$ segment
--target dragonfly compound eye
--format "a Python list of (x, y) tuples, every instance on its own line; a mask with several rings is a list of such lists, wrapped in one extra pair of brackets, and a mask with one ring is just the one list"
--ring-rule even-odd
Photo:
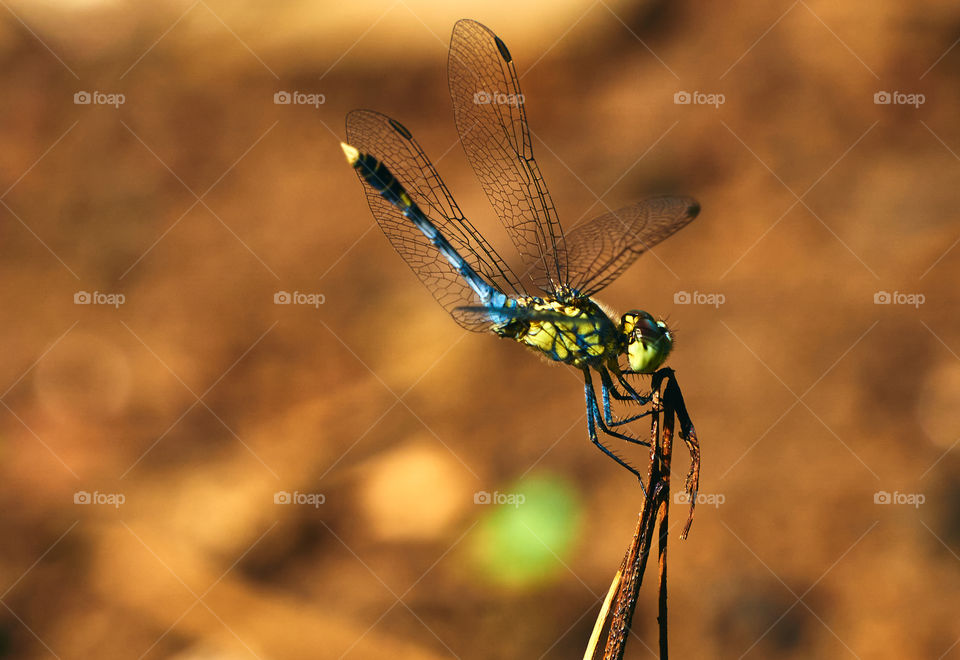
[(651, 373), (657, 370), (665, 361), (673, 346), (673, 337), (664, 321), (656, 321), (649, 313), (641, 311), (633, 311), (623, 315), (623, 332), (627, 335), (627, 353), (631, 370), (637, 373)]

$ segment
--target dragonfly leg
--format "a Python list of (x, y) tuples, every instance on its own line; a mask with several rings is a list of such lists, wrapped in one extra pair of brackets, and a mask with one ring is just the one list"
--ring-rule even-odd
[(635, 476), (638, 480), (643, 488), (643, 478), (639, 471), (621, 458), (600, 441), (596, 429), (595, 422), (599, 421), (594, 411), (596, 404), (593, 388), (588, 376), (587, 382), (585, 385), (585, 390), (587, 402), (587, 410), (588, 432), (591, 442), (597, 446), (601, 451)]
[(619, 369), (614, 372), (618, 380), (618, 381), (631, 398), (641, 405), (645, 405), (652, 400), (652, 395), (643, 396), (636, 392)]
[[(649, 410), (618, 420), (613, 418), (610, 401), (610, 392), (617, 393), (613, 385), (601, 384), (601, 394), (603, 402), (603, 413), (605, 423), (610, 427), (615, 427), (624, 425), (650, 415), (653, 411)], [(619, 398), (614, 393), (614, 398), (623, 401), (634, 401), (634, 399), (627, 397)], [(636, 442), (634, 439), (630, 441)]]
[(613, 398), (620, 401), (635, 401), (642, 404), (645, 403), (640, 397), (631, 396), (632, 388), (624, 388), (627, 390), (627, 394), (622, 394), (615, 386), (610, 377), (609, 372), (605, 367), (599, 367), (598, 370), (600, 374), (602, 382), (604, 388), (608, 389)]
[(648, 442), (614, 430), (609, 427), (605, 422), (604, 415), (601, 411), (593, 385), (592, 379), (588, 369), (584, 369), (585, 379), (585, 389), (588, 417), (589, 422), (591, 417), (601, 431), (608, 436), (613, 437), (635, 444), (646, 446), (650, 446)]
[[(650, 399), (644, 400), (638, 397), (623, 395), (617, 390), (608, 372), (605, 368), (601, 367), (599, 371), (601, 378), (601, 391), (603, 402), (603, 411), (606, 424), (612, 427), (624, 425), (651, 414), (650, 410), (619, 420), (614, 419), (611, 411), (610, 398), (611, 394), (616, 400), (638, 403), (643, 406)], [(634, 392), (631, 387), (630, 392)]]

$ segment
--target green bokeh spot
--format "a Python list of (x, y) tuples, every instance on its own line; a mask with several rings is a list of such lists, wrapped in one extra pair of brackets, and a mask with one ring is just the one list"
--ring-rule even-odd
[(490, 494), (491, 503), (482, 506), (490, 507), (481, 520), (476, 534), (472, 535), (472, 550), (480, 572), (493, 581), (509, 587), (523, 587), (546, 581), (564, 569), (564, 563), (568, 563), (579, 531), (582, 507), (577, 491), (568, 480), (552, 475), (539, 475), (521, 481), (501, 491)]

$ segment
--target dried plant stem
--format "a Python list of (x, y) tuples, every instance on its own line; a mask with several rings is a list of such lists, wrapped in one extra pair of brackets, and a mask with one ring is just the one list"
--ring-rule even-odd
[[(686, 538), (691, 525), (698, 486), (700, 461), (699, 444), (673, 371), (667, 368), (654, 374), (651, 425), (651, 449), (647, 475), (648, 488), (638, 516), (637, 527), (598, 616), (584, 656), (584, 660), (592, 660), (603, 628), (609, 617), (610, 625), (603, 656), (604, 660), (622, 660), (651, 546), (654, 532), (658, 531), (658, 579), (659, 583), (658, 612), (660, 659), (668, 659), (667, 608), (667, 562), (670, 473), (675, 423), (675, 414), (680, 423), (680, 434), (691, 455), (691, 466), (684, 486), (690, 500), (690, 512), (680, 538)], [(665, 381), (666, 385), (661, 396), (661, 386)], [(661, 430), (661, 412), (663, 417)]]

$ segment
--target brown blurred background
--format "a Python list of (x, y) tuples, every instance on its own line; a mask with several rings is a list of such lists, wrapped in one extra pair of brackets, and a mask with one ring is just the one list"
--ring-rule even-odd
[[(703, 443), (703, 500), (688, 542), (670, 535), (671, 649), (678, 658), (958, 658), (960, 575), (960, 330), (957, 326), (960, 6), (882, 1), (856, 8), (821, 1), (731, 6), (700, 3), (331, 2), (4, 0), (0, 9), (0, 307), (0, 452), (2, 456), (0, 552), (0, 658), (580, 658), (600, 601), (632, 531), (640, 499), (635, 481), (587, 443), (579, 376), (495, 339), (463, 332), (427, 294), (378, 230), (338, 147), (346, 111), (365, 106), (393, 115), (415, 132), (469, 217), (505, 255), (514, 255), (457, 143), (445, 76), (448, 35), (456, 18), (475, 17), (504, 38), (518, 63), (539, 161), (565, 225), (651, 194), (686, 193), (702, 201), (701, 218), (636, 264), (599, 298), (618, 311), (640, 307), (669, 318), (679, 330), (674, 366)], [(546, 506), (563, 533), (536, 575), (507, 580), (481, 558), (511, 508), (474, 504), (477, 491), (521, 492), (528, 483), (545, 483), (565, 507)], [(655, 657), (656, 611), (652, 576), (644, 587), (628, 658)], [(325, 97), (318, 106), (274, 104), (274, 93), (294, 90)], [(278, 291), (323, 295), (318, 306), (273, 304)], [(722, 105), (675, 104), (677, 92), (724, 95)], [(75, 305), (78, 291), (116, 304)], [(283, 504), (283, 491), (305, 503)]]

